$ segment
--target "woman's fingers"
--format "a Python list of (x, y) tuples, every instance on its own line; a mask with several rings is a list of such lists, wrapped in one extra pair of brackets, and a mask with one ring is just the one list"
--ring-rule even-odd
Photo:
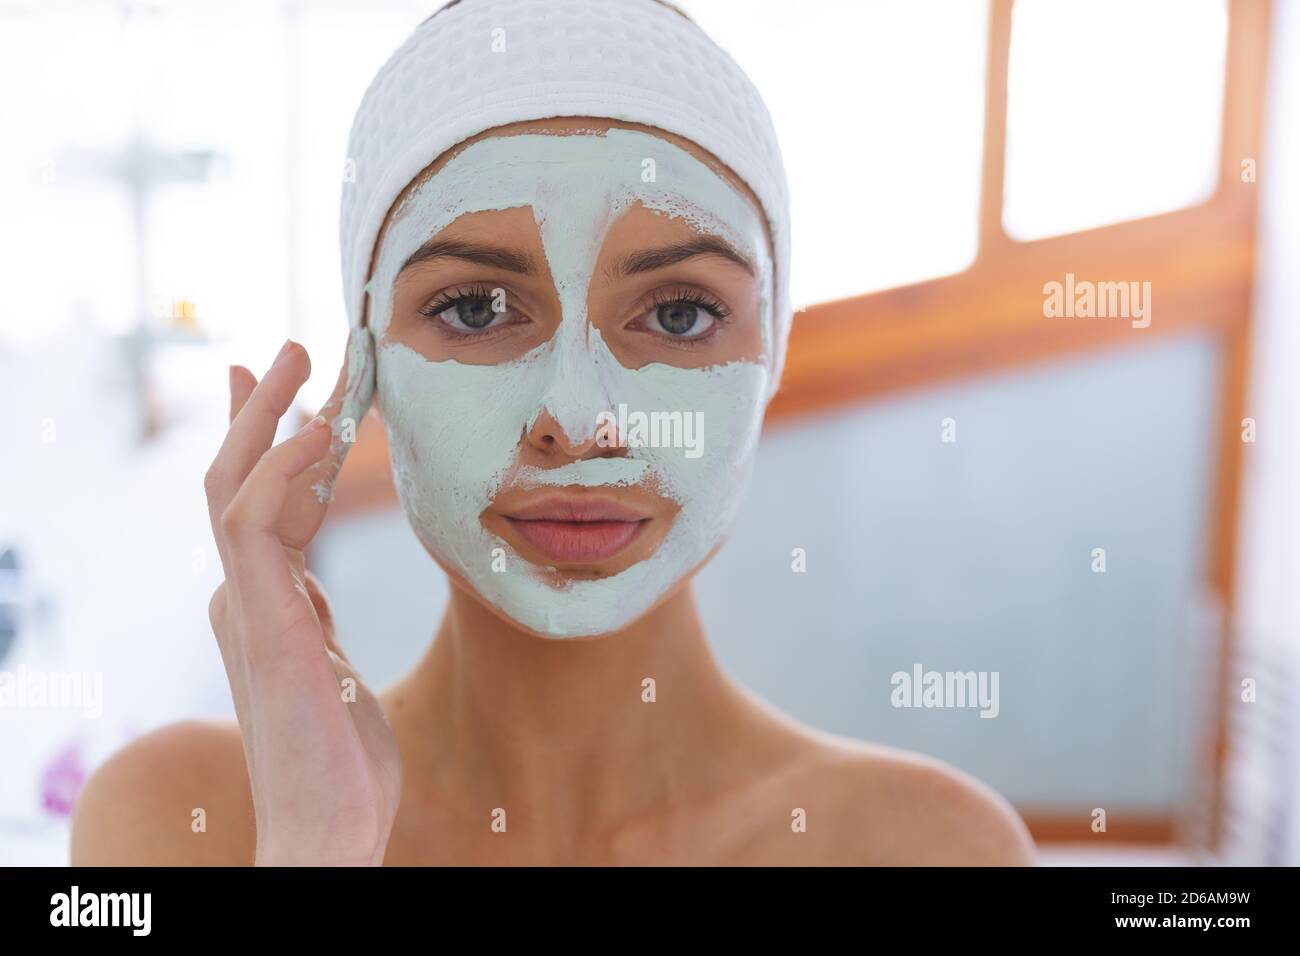
[(310, 485), (314, 489), (312, 500), (322, 503), (328, 500), (329, 494), (325, 493), (325, 488), (332, 492), (332, 484), (341, 465), (346, 444), (343, 439), (345, 432), (355, 433), (356, 427), (347, 428), (346, 423), (337, 421), (343, 412), (348, 386), (349, 372), (346, 357), (331, 395), (317, 413), (330, 423), (333, 433), (327, 455), (299, 480), (301, 484)]
[(330, 432), (326, 422), (318, 416), (292, 437), (267, 451), (258, 461), (220, 517), (220, 531), (228, 554), (227, 580), (233, 585), (246, 629), (243, 636), (247, 651), (257, 658), (275, 650), (265, 644), (311, 619), (312, 629), (319, 633), (313, 610), (298, 576), (294, 572), (276, 528), (286, 495), (294, 478), (320, 458), (327, 448)]
[(348, 384), (349, 372), (346, 356), (341, 368), (334, 387), (330, 396), (318, 413), (330, 420), (340, 412)]
[(240, 365), (231, 365), (230, 370), (230, 405), (229, 422), (233, 423), (239, 412), (247, 401), (258, 381), (251, 371)]
[(283, 547), (273, 531), (292, 480), (316, 462), (328, 447), (330, 432), (324, 417), (316, 416), (295, 435), (261, 455), (221, 515), (221, 529), (229, 543), (263, 535), (272, 539), (278, 548)]
[(310, 373), (310, 362), (302, 346), (288, 341), (263, 379), (255, 385), (237, 413), (205, 478), (211, 521), (216, 532), (224, 512), (257, 462), (272, 444), (279, 421), (289, 408), (296, 394)]
[(350, 446), (357, 438), (361, 423), (370, 406), (374, 388), (374, 363), (373, 342), (367, 329), (352, 329), (349, 337), (342, 366), (331, 395), (319, 412), (331, 422), (333, 437), (328, 454), (301, 482), (310, 487), (312, 501), (324, 504), (332, 499), (334, 484)]

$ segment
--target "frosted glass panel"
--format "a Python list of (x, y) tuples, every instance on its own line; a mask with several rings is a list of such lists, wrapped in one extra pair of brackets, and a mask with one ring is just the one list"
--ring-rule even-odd
[(755, 82), (773, 115), (791, 183), (794, 249), (792, 291), (796, 307), (959, 272), (974, 260), (977, 241), (988, 3), (978, 0), (822, 0), (810, 4), (783, 0), (685, 0), (680, 5), (735, 58)]
[[(767, 435), (747, 504), (731, 540), (698, 580), (709, 635), (729, 671), (779, 706), (818, 727), (937, 755), (985, 779), (1022, 806), (1164, 809), (1186, 791), (1189, 754), (1204, 711), (1195, 690), (1205, 653), (1195, 620), (1202, 570), (1217, 391), (1215, 347), (1205, 340), (1188, 337), (912, 395)], [(895, 708), (891, 703), (892, 674), (923, 670), (999, 673), (1000, 711), (989, 720), (974, 709)], [(807, 572), (792, 572), (792, 549), (805, 548)], [(943, 419), (955, 422), (956, 442), (942, 442)], [(1105, 548), (1106, 572), (1094, 572), (1096, 548)]]
[(1216, 186), (1228, 14), (1223, 0), (1017, 0), (1014, 7), (1008, 94), (1006, 171), (1003, 222), (1008, 235), (1023, 240), (1062, 234), (1179, 209), (1206, 200)]

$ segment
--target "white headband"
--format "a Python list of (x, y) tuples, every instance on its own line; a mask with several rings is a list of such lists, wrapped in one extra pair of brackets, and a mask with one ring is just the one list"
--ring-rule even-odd
[(757, 90), (736, 63), (695, 24), (656, 0), (460, 0), (424, 21), (382, 67), (363, 97), (352, 126), (342, 195), (340, 240), (346, 309), (352, 327), (360, 326), (365, 288), (375, 241), (392, 204), (416, 176), (446, 150), (483, 131), (514, 122), (564, 116), (590, 116), (645, 124), (682, 136), (713, 154), (752, 189), (764, 210), (772, 236), (774, 254), (773, 337), (773, 392), (779, 382), (792, 315), (789, 291), (789, 203), (785, 171), (771, 118)]

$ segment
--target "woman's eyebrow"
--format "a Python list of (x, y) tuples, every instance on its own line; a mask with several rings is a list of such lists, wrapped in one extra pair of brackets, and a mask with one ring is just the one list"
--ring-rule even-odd
[(399, 273), (416, 264), (442, 258), (452, 258), (500, 268), (504, 270), (531, 276), (537, 272), (537, 265), (532, 257), (525, 252), (493, 245), (444, 238), (430, 240), (417, 249), (402, 265)]
[(629, 254), (613, 265), (613, 275), (623, 277), (667, 267), (698, 256), (719, 256), (737, 264), (753, 276), (756, 272), (753, 263), (722, 238), (714, 235), (703, 235), (698, 238), (684, 241), (657, 248)]

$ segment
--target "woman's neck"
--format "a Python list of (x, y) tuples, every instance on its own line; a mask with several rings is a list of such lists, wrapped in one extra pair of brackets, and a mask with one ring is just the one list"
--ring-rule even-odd
[(568, 853), (664, 806), (717, 793), (734, 783), (739, 749), (752, 769), (758, 747), (766, 708), (725, 677), (707, 644), (689, 584), (625, 631), (594, 639), (542, 639), (527, 634), (493, 614), (457, 586), (434, 643), (414, 671), (388, 694), (407, 774), (444, 800), (483, 817), (498, 806), (553, 845), (535, 847), (539, 853)]

